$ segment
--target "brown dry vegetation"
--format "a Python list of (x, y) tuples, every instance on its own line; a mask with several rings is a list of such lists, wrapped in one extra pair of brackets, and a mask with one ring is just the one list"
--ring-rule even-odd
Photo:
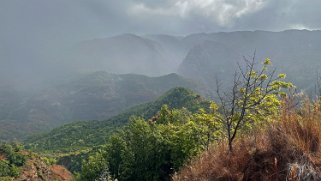
[(0, 153), (0, 161), (3, 160), (7, 159), (6, 158), (6, 156), (5, 155)]
[(34, 155), (33, 158), (29, 159), (26, 164), (23, 168), (21, 175), (17, 178), (13, 180), (18, 181), (45, 181), (50, 180), (69, 181), (73, 180), (72, 174), (65, 168), (63, 166), (57, 165), (47, 166), (40, 158), (40, 157)]
[(261, 129), (250, 135), (244, 136), (235, 142), (233, 154), (228, 152), (228, 147), (226, 143), (219, 143), (213, 146), (210, 150), (206, 152), (186, 166), (178, 173), (173, 178), (174, 181), (205, 181), (209, 180), (228, 181), (256, 181), (260, 180), (265, 181), (271, 181), (286, 180), (290, 181), (309, 180), (321, 180), (321, 121), (321, 112), (319, 103), (305, 103), (300, 110), (289, 109), (289, 106), (283, 106), (279, 117), (264, 128)]
[(73, 180), (73, 178), (71, 174), (65, 167), (58, 165), (54, 165), (50, 167), (51, 173), (52, 171), (53, 178), (57, 179), (58, 180), (65, 181), (69, 181)]

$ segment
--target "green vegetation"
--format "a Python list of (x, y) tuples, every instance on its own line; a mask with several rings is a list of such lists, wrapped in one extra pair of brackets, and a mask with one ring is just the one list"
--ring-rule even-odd
[(92, 155), (84, 162), (81, 173), (80, 180), (94, 180), (99, 177), (107, 167), (109, 171), (109, 175), (112, 179), (125, 180), (170, 180), (171, 175), (181, 167), (186, 161), (199, 153), (206, 148), (206, 135), (196, 121), (191, 121), (192, 115), (187, 109), (170, 109), (165, 105), (155, 117), (147, 121), (138, 117), (133, 117), (129, 124), (112, 136), (107, 144)]
[(263, 65), (260, 69), (256, 68), (255, 55), (252, 60), (245, 59), (245, 68), (243, 69), (240, 67), (238, 72), (235, 73), (233, 85), (230, 92), (225, 92), (224, 96), (220, 91), (218, 86), (217, 90), (220, 106), (215, 121), (223, 124), (225, 137), (228, 139), (229, 151), (233, 152), (233, 143), (239, 132), (250, 129), (256, 125), (269, 120), (277, 115), (281, 102), (281, 98), (286, 96), (285, 90), (293, 87), (292, 83), (286, 82), (284, 80), (286, 76), (282, 74), (275, 76), (275, 71), (269, 71), (268, 69), (272, 61), (268, 58), (263, 62)]
[(210, 103), (200, 96), (191, 91), (184, 88), (175, 88), (170, 90), (162, 96), (153, 102), (148, 103), (136, 106), (106, 121), (93, 121), (77, 122), (60, 127), (55, 129), (49, 133), (32, 138), (27, 141), (28, 148), (32, 148), (33, 150), (40, 151), (67, 152), (87, 149), (91, 147), (107, 143), (108, 138), (114, 131), (128, 123), (129, 118), (133, 115), (139, 116), (145, 119), (149, 119), (157, 113), (164, 104), (166, 104), (172, 108), (180, 108), (184, 107), (191, 112), (195, 112), (201, 108), (208, 108)]
[(70, 170), (74, 172), (77, 180), (96, 180), (100, 179), (123, 180), (171, 180), (174, 174), (205, 150), (210, 150), (212, 145), (220, 144), (227, 145), (226, 155), (232, 155), (237, 154), (233, 146), (240, 138), (256, 131), (280, 115), (279, 109), (283, 106), (282, 101), (287, 98), (287, 90), (294, 86), (285, 80), (285, 74), (274, 75), (275, 71), (269, 71), (271, 60), (267, 59), (259, 65), (255, 62), (253, 57), (253, 61), (245, 60), (245, 68), (239, 67), (239, 71), (235, 73), (233, 86), (222, 94), (219, 85), (217, 89), (218, 103), (208, 101), (191, 91), (184, 88), (173, 88), (155, 101), (136, 106), (120, 114), (105, 121), (89, 121), (77, 122), (60, 127), (46, 134), (31, 138), (27, 142), (27, 146), (33, 150), (44, 153), (54, 153), (58, 163), (64, 165)]
[(69, 80), (36, 93), (30, 94), (24, 94), (13, 90), (0, 87), (0, 123), (5, 126), (0, 126), (0, 140), (23, 140), (28, 136), (46, 132), (58, 127), (75, 121), (92, 120), (105, 120), (111, 118), (132, 107), (141, 104), (152, 101), (163, 94), (170, 89), (179, 86), (199, 90), (199, 86), (184, 78), (175, 74), (171, 74), (158, 77), (150, 77), (141, 75), (129, 74), (122, 75), (112, 74), (103, 71), (76, 77), (75, 79)]
[(292, 87), (291, 83), (284, 82), (285, 75), (281, 74), (275, 78), (273, 72), (269, 73), (268, 68), (270, 60), (266, 58), (261, 69), (256, 70), (254, 58), (252, 62), (247, 61), (245, 72), (240, 68), (240, 75), (236, 74), (234, 83), (231, 94), (224, 94), (225, 98), (217, 90), (220, 100), (220, 106), (214, 103), (208, 104), (206, 109), (198, 107), (198, 111), (193, 113), (186, 109), (171, 109), (168, 105), (163, 105), (159, 111), (152, 117), (146, 121), (143, 117), (133, 117), (129, 124), (112, 135), (107, 143), (95, 152), (90, 154), (82, 166), (81, 174), (79, 176), (79, 180), (94, 180), (100, 177), (108, 169), (108, 175), (111, 179), (126, 180), (171, 180), (171, 176), (190, 160), (200, 153), (200, 152), (209, 148), (210, 144), (216, 143), (215, 140), (228, 143), (229, 152), (234, 154), (232, 144), (238, 137), (239, 133), (248, 133), (258, 126), (276, 116), (281, 105), (281, 98), (286, 97), (286, 93), (281, 90)]
[(19, 175), (20, 171), (20, 167), (21, 167), (25, 164), (26, 160), (26, 156), (20, 153), (22, 146), (18, 144), (1, 144), (0, 147), (0, 180), (5, 179), (2, 177), (16, 177)]
[(281, 101), (280, 112), (269, 123), (254, 130), (250, 133), (244, 134), (234, 142), (233, 152), (229, 152), (229, 147), (226, 141), (214, 145), (195, 159), (180, 169), (180, 170), (173, 178), (174, 181), (178, 181), (195, 180), (202, 180), (206, 181), (213, 180), (260, 180), (271, 181), (280, 180), (303, 181), (310, 180), (312, 181), (321, 180), (321, 176), (320, 172), (321, 166), (321, 160), (319, 159), (321, 154), (321, 146), (320, 142), (321, 138), (321, 103), (319, 99), (311, 103), (308, 99), (298, 100), (297, 93), (286, 98)]

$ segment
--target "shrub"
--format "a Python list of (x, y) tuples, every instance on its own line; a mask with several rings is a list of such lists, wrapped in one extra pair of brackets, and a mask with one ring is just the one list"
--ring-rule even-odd
[(19, 175), (19, 167), (23, 166), (25, 164), (26, 160), (26, 156), (25, 156), (20, 153), (21, 147), (20, 145), (16, 144), (3, 144), (1, 145), (0, 146), (0, 154), (4, 156), (5, 159), (1, 160), (0, 161), (0, 176), (5, 177), (3, 176), (8, 176), (15, 177)]

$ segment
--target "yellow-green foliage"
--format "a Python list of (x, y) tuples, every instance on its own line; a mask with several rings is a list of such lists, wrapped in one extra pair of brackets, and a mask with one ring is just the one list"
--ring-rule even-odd
[(289, 180), (293, 181), (302, 180), (321, 180), (321, 173), (320, 175), (321, 163), (320, 157), (321, 155), (321, 117), (320, 100), (313, 103), (306, 101), (301, 103), (296, 100), (291, 99), (288, 97), (281, 102), (280, 110), (275, 118), (268, 125), (249, 134), (243, 134), (240, 139), (236, 140), (234, 148), (234, 152), (228, 154), (228, 145), (224, 142), (214, 145), (207, 151), (202, 154), (196, 159), (189, 164), (183, 167), (173, 178), (174, 181), (201, 180), (263, 180), (267, 181), (284, 180)]
[(240, 68), (239, 72), (235, 73), (233, 85), (229, 92), (221, 93), (219, 89), (217, 91), (220, 103), (219, 111), (220, 113), (219, 120), (223, 125), (225, 136), (229, 144), (230, 150), (232, 152), (233, 142), (239, 133), (250, 130), (256, 125), (269, 120), (277, 115), (280, 105), (281, 98), (286, 96), (286, 90), (293, 87), (292, 83), (284, 81), (285, 77), (285, 74), (280, 74), (275, 77), (275, 71), (268, 71), (272, 63), (269, 58), (265, 59), (260, 69), (256, 67), (256, 63), (253, 57), (253, 61), (245, 60), (245, 69)]
[(0, 180), (3, 181), (14, 181), (14, 178), (12, 177), (0, 177)]

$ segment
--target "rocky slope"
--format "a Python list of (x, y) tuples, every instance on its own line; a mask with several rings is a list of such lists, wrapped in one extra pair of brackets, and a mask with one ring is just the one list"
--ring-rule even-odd
[(62, 166), (58, 165), (53, 165), (49, 166), (44, 163), (39, 157), (35, 157), (27, 161), (26, 165), (22, 168), (22, 172), (19, 177), (14, 179), (16, 181), (23, 181), (27, 180), (38, 181), (57, 180), (64, 181), (71, 181), (73, 180), (73, 176), (67, 169)]

